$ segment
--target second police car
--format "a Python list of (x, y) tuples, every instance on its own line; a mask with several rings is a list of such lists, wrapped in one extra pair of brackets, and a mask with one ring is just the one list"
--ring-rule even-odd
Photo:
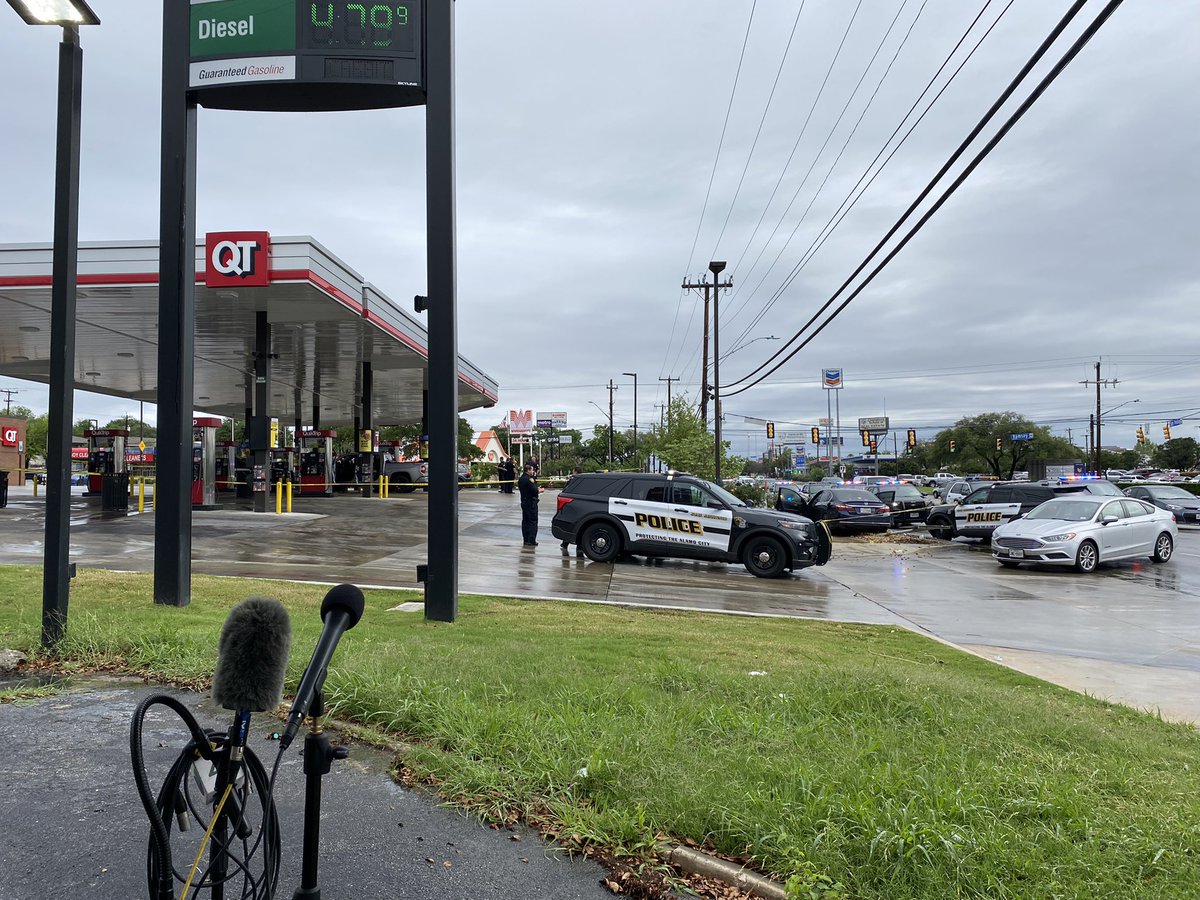
[(802, 516), (748, 506), (737, 497), (718, 486), (694, 476), (676, 473), (589, 473), (573, 476), (559, 495), (551, 529), (556, 539), (577, 544), (587, 557), (596, 562), (610, 562), (624, 554), (743, 563), (757, 577), (776, 577), (787, 571), (826, 563), (831, 556), (832, 542), (825, 528)]

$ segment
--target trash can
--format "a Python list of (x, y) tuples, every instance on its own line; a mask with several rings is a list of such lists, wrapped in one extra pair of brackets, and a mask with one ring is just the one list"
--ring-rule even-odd
[(101, 511), (115, 511), (124, 512), (128, 510), (129, 502), (129, 473), (115, 473), (102, 475), (101, 494)]
[(9, 472), (6, 470), (0, 470), (0, 508), (7, 507), (9, 480)]

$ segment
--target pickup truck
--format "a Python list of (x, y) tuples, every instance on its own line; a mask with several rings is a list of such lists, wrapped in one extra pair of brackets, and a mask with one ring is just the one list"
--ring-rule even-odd
[[(383, 464), (383, 473), (387, 478), (391, 487), (401, 493), (409, 493), (415, 490), (418, 486), (428, 490), (428, 461), (405, 462), (388, 461)], [(471, 477), (470, 467), (463, 463), (457, 463), (457, 475), (460, 486), (465, 481), (469, 481)]]

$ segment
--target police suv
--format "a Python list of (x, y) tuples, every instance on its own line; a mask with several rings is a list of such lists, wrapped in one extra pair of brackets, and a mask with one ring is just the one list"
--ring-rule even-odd
[(1024, 482), (997, 482), (980, 485), (959, 503), (935, 506), (929, 512), (927, 523), (931, 535), (937, 538), (951, 539), (960, 536), (989, 539), (993, 531), (1000, 525), (1024, 515), (1040, 504), (1058, 495), (1051, 486)]
[(831, 555), (831, 539), (825, 528), (809, 519), (789, 513), (750, 507), (721, 487), (694, 476), (678, 473), (587, 473), (573, 476), (557, 498), (557, 510), (550, 527), (556, 539), (577, 544), (588, 558), (596, 562), (611, 562), (623, 553), (651, 556), (743, 563), (757, 577), (777, 577), (785, 571), (826, 564)]

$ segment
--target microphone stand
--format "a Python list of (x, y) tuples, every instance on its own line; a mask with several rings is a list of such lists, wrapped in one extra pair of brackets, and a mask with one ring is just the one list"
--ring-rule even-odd
[(303, 770), (306, 776), (303, 839), (302, 877), (300, 887), (293, 893), (293, 900), (320, 900), (321, 892), (318, 882), (319, 835), (323, 776), (330, 773), (332, 760), (348, 758), (348, 748), (341, 746), (333, 747), (321, 726), (320, 717), (323, 713), (323, 690), (318, 687), (310, 708), (312, 726), (305, 738), (303, 749)]

